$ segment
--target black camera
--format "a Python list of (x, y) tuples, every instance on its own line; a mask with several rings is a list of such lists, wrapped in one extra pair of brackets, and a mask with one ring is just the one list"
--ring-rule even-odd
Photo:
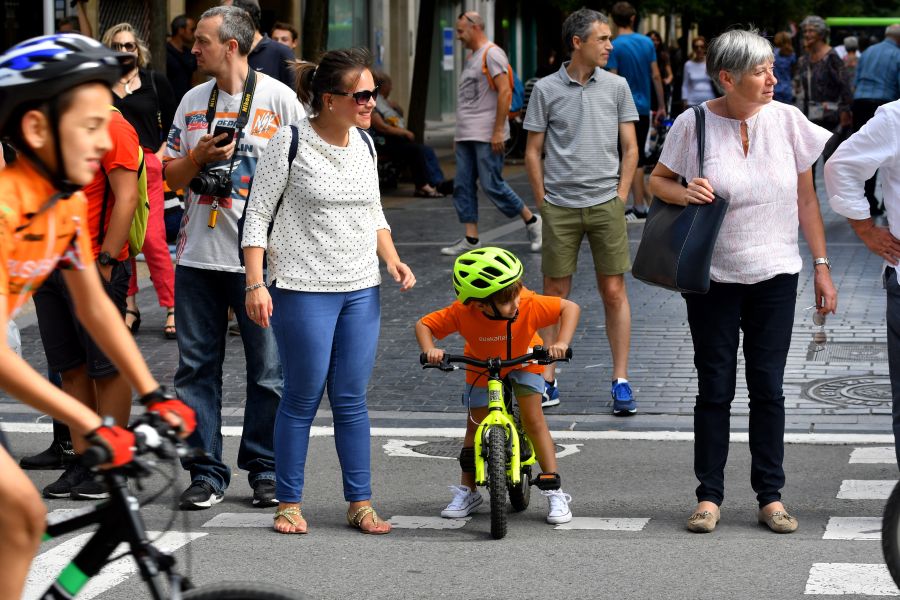
[(230, 196), (232, 192), (232, 180), (230, 172), (227, 170), (218, 169), (220, 170), (203, 171), (199, 173), (190, 181), (189, 186), (192, 192), (198, 195), (203, 195), (221, 198), (225, 198)]

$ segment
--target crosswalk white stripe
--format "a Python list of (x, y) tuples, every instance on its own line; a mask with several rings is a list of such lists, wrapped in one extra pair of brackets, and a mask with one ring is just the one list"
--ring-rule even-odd
[[(22, 598), (26, 600), (38, 600), (63, 569), (77, 554), (93, 533), (84, 533), (76, 536), (39, 555), (32, 563)], [(78, 600), (88, 600), (108, 590), (124, 581), (138, 571), (132, 556), (126, 556), (108, 565), (89, 582), (78, 596)], [(163, 552), (172, 552), (194, 540), (207, 535), (200, 532), (179, 532), (171, 531), (164, 534), (154, 545)], [(127, 544), (119, 544), (113, 555), (118, 554), (127, 550)], [(159, 536), (159, 532), (147, 532), (151, 540)]]
[(841, 484), (840, 489), (836, 497), (839, 499), (860, 500), (886, 500), (890, 494), (897, 482), (896, 480), (844, 480)]
[(226, 528), (272, 528), (274, 523), (273, 513), (246, 512), (236, 513), (225, 512), (217, 515), (202, 525), (203, 528), (221, 527)]
[(880, 596), (900, 596), (900, 592), (891, 577), (885, 564), (834, 563), (813, 563), (805, 590), (806, 595), (857, 595)]
[(459, 529), (465, 526), (472, 517), (454, 518), (448, 518), (429, 516), (416, 516), (394, 515), (388, 521), (394, 528), (403, 529), (421, 529), (452, 530)]
[(608, 518), (586, 517), (573, 517), (569, 523), (557, 525), (554, 529), (559, 530), (592, 530), (621, 531), (640, 532), (649, 522), (651, 518)]
[(897, 460), (895, 451), (893, 447), (862, 447), (860, 448), (854, 448), (850, 455), (849, 464), (893, 464)]
[(828, 522), (822, 539), (841, 540), (881, 540), (881, 535), (882, 519), (879, 517), (830, 517)]

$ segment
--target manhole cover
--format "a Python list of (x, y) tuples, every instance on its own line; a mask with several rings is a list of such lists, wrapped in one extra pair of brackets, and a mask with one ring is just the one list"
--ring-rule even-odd
[[(461, 441), (455, 440), (442, 440), (440, 441), (428, 442), (410, 447), (410, 450), (417, 453), (435, 457), (458, 458), (462, 445)], [(566, 449), (556, 444), (556, 452), (559, 453)]]
[(813, 400), (846, 408), (855, 407), (875, 407), (890, 406), (892, 399), (890, 381), (887, 377), (871, 376), (862, 377), (842, 378), (816, 382), (806, 388), (805, 392), (806, 396)]
[(807, 360), (817, 362), (887, 362), (887, 343), (853, 343), (843, 342), (827, 343), (818, 350), (816, 345), (811, 342), (808, 349)]

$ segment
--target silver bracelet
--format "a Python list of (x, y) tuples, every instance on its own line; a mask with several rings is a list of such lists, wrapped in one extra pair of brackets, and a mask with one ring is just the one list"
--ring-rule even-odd
[(259, 282), (246, 286), (245, 288), (245, 292), (250, 292), (257, 289), (264, 287), (267, 285), (263, 282)]

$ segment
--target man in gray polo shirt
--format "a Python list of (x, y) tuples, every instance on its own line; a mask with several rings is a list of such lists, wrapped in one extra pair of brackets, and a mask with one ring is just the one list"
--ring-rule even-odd
[[(523, 127), (529, 131), (525, 159), (528, 176), (543, 222), (542, 272), (544, 293), (565, 298), (569, 296), (582, 240), (587, 235), (592, 253), (598, 288), (604, 304), (607, 333), (613, 360), (612, 386), (613, 414), (621, 416), (634, 415), (636, 404), (627, 376), (631, 319), (623, 275), (631, 267), (623, 202), (630, 188), (638, 158), (638, 149), (634, 124), (639, 118), (625, 78), (604, 71), (612, 46), (608, 18), (600, 12), (584, 8), (571, 14), (563, 24), (563, 34), (572, 56), (557, 72), (538, 81), (532, 91)], [(558, 403), (558, 390), (552, 365), (545, 370), (545, 406)], [(544, 330), (545, 343), (551, 344), (556, 336), (556, 330)], [(617, 142), (621, 143), (623, 153), (620, 174)], [(542, 153), (547, 156), (542, 165)]]
[(524, 221), (532, 252), (541, 251), (541, 218), (533, 214), (520, 198), (502, 178), (505, 142), (509, 137), (508, 113), (512, 96), (508, 58), (503, 50), (488, 40), (484, 30), (484, 21), (477, 12), (469, 11), (459, 15), (456, 26), (457, 37), (470, 52), (459, 78), (455, 137), (456, 173), (454, 179), (454, 204), (460, 221), (465, 227), (464, 237), (452, 245), (441, 249), (441, 254), (455, 256), (481, 246), (478, 230), (478, 205), (476, 181), (480, 182), (483, 192), (508, 219), (518, 216)]

